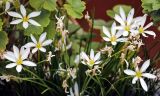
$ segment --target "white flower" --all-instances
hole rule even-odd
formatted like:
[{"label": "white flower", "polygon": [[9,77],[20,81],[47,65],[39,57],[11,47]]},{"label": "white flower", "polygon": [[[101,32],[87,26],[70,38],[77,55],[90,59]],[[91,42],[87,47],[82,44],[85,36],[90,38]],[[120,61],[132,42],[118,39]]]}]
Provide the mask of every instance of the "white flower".
[{"label": "white flower", "polygon": [[34,42],[30,42],[23,46],[26,48],[36,47],[32,50],[32,52],[33,54],[39,50],[43,52],[46,52],[46,49],[43,47],[46,46],[52,43],[52,40],[51,39],[47,40],[45,40],[46,38],[47,33],[46,32],[42,34],[41,35],[38,42],[37,41],[35,37],[31,34],[31,36],[30,36],[32,41]]},{"label": "white flower", "polygon": [[124,42],[128,39],[126,38],[121,38],[119,37],[123,34],[122,33],[121,31],[116,32],[116,28],[115,30],[116,26],[116,23],[115,22],[112,24],[111,31],[110,33],[109,30],[105,27],[103,25],[103,30],[104,34],[108,37],[104,37],[102,38],[106,41],[110,41],[112,45],[116,45],[118,41],[119,42]]},{"label": "white flower", "polygon": [[[153,25],[153,22],[151,22],[145,26],[144,27],[147,17],[146,13],[143,17],[139,18],[136,18],[138,19],[134,21],[136,21],[140,24],[139,25],[137,29],[139,30],[134,30],[135,34],[142,34],[142,36],[147,37],[149,37],[145,34],[153,35],[155,39],[156,35],[153,31],[147,30],[147,29]],[[139,21],[141,22],[138,22]]]},{"label": "white flower", "polygon": [[121,30],[123,32],[123,36],[128,36],[130,31],[131,33],[132,31],[132,29],[136,28],[136,24],[132,21],[135,21],[133,19],[134,13],[134,9],[131,9],[127,17],[126,16],[124,11],[122,7],[120,7],[120,16],[116,14],[114,18],[116,21],[120,23],[120,26],[117,26],[116,29]]},{"label": "white flower", "polygon": [[12,1],[14,0],[6,0],[5,3],[5,12],[7,12],[10,8],[10,3],[14,2]]},{"label": "white flower", "polygon": [[100,61],[99,61],[101,53],[100,55],[100,52],[98,52],[94,57],[94,51],[95,50],[91,49],[90,54],[90,56],[88,57],[85,52],[81,52],[81,58],[83,59],[82,63],[89,66],[90,67],[95,66],[93,65],[98,64],[102,62]]},{"label": "white flower", "polygon": [[135,84],[137,80],[140,80],[140,83],[142,87],[145,91],[148,91],[148,88],[146,83],[143,78],[144,77],[146,77],[152,79],[156,78],[156,76],[152,74],[148,73],[145,73],[146,69],[148,68],[150,64],[150,60],[146,60],[148,61],[145,61],[140,69],[139,70],[138,65],[135,70],[135,71],[128,69],[124,70],[124,73],[128,75],[135,76],[132,81],[132,84]]},{"label": "white flower", "polygon": [[32,66],[36,66],[36,64],[30,61],[26,60],[27,59],[30,52],[30,49],[29,48],[25,49],[23,48],[25,47],[21,47],[20,51],[16,46],[13,46],[13,52],[9,51],[7,51],[4,55],[5,59],[9,59],[7,60],[14,62],[7,65],[6,64],[6,68],[12,68],[16,66],[16,68],[17,72],[21,72],[23,66],[21,65]]},{"label": "white flower", "polygon": [[14,11],[7,12],[10,16],[18,18],[19,19],[17,19],[9,23],[12,24],[18,24],[22,22],[23,22],[23,26],[26,30],[27,27],[28,29],[29,23],[36,26],[42,26],[34,20],[30,18],[36,17],[40,15],[41,11],[33,12],[28,15],[26,14],[26,10],[24,6],[22,5],[20,5],[20,10],[21,14],[20,14],[16,12],[12,12]]}]

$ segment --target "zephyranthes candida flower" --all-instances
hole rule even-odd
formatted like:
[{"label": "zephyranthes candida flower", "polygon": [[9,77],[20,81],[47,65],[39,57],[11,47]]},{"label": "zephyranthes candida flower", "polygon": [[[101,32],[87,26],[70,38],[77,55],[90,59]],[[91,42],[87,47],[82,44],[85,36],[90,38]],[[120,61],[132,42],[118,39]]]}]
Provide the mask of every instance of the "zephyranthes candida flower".
[{"label": "zephyranthes candida flower", "polygon": [[43,33],[40,37],[38,41],[36,39],[31,33],[31,37],[30,35],[31,39],[33,42],[30,42],[25,45],[24,46],[24,47],[29,48],[34,47],[34,50],[33,48],[32,53],[34,53],[38,51],[39,50],[43,52],[46,52],[46,49],[43,47],[46,46],[52,43],[52,40],[51,39],[47,40],[45,40],[46,38],[47,33],[45,33],[47,32]]},{"label": "zephyranthes candida flower", "polygon": [[12,12],[14,11],[7,12],[10,16],[18,18],[19,19],[17,19],[9,23],[12,24],[18,24],[22,22],[23,22],[23,26],[26,30],[27,27],[28,29],[29,23],[36,26],[42,26],[34,20],[30,18],[36,17],[40,15],[41,11],[33,12],[28,15],[27,15],[25,7],[22,5],[20,5],[20,10],[21,14],[20,14],[16,12]]},{"label": "zephyranthes candida flower", "polygon": [[143,78],[144,77],[152,79],[156,78],[156,76],[152,74],[148,73],[145,72],[147,68],[148,68],[150,64],[150,60],[146,60],[148,61],[145,61],[140,69],[139,70],[138,65],[135,70],[135,71],[128,69],[124,70],[124,73],[128,75],[135,76],[132,81],[132,84],[135,84],[137,80],[140,80],[140,83],[142,87],[145,91],[148,91],[148,88],[146,83]]},{"label": "zephyranthes candida flower", "polygon": [[81,58],[83,59],[82,63],[89,66],[90,67],[95,66],[93,65],[97,64],[101,63],[101,61],[99,61],[100,57],[100,52],[99,52],[95,55],[94,56],[94,51],[95,50],[91,49],[90,54],[90,56],[87,56],[85,52],[81,52]]},{"label": "zephyranthes candida flower", "polygon": [[14,62],[7,65],[6,64],[6,68],[12,68],[16,66],[16,68],[17,72],[21,72],[23,65],[30,66],[36,66],[36,64],[30,61],[26,60],[27,59],[30,52],[30,49],[29,48],[25,49],[23,48],[25,47],[21,47],[20,51],[16,46],[13,46],[13,52],[9,51],[7,51],[4,55],[4,57],[10,61]]},{"label": "zephyranthes candida flower", "polygon": [[103,37],[104,40],[108,42],[111,42],[112,45],[116,45],[118,41],[119,42],[124,42],[128,39],[126,38],[121,38],[122,32],[120,31],[116,32],[116,24],[115,21],[112,25],[110,33],[109,30],[105,27],[103,25],[103,30],[104,34],[108,37]]}]

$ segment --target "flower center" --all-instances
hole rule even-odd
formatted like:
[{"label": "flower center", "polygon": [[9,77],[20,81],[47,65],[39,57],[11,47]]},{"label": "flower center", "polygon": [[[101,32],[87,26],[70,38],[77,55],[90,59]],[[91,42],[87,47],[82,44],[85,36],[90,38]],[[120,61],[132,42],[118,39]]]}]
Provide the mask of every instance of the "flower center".
[{"label": "flower center", "polygon": [[115,42],[117,40],[116,36],[113,36],[110,38],[111,42]]},{"label": "flower center", "polygon": [[92,60],[89,60],[89,64],[92,65],[94,65],[95,61],[94,63],[94,60],[90,59]]},{"label": "flower center", "polygon": [[126,25],[125,27],[125,31],[130,31],[130,25]]},{"label": "flower center", "polygon": [[26,22],[30,19],[26,16],[23,17],[23,22]]},{"label": "flower center", "polygon": [[142,75],[142,72],[138,71],[137,73],[136,71],[136,75],[139,79]]},{"label": "flower center", "polygon": [[41,43],[38,42],[36,46],[37,49],[38,47],[38,49],[42,47]]},{"label": "flower center", "polygon": [[141,26],[139,29],[140,34],[141,33],[145,32],[144,31],[144,30]]},{"label": "flower center", "polygon": [[16,62],[17,65],[21,65],[23,62],[21,58],[21,56],[19,56],[18,60]]}]

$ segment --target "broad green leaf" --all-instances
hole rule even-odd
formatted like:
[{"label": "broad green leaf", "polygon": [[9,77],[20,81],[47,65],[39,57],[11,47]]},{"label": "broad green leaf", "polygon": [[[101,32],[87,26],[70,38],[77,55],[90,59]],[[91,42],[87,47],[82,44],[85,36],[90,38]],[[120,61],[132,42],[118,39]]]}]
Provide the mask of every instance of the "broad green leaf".
[{"label": "broad green leaf", "polygon": [[37,10],[41,10],[39,9],[43,8],[49,11],[54,11],[56,7],[56,0],[29,0],[30,5]]},{"label": "broad green leaf", "polygon": [[68,31],[71,33],[77,31],[80,27],[81,26],[77,25],[71,23],[71,24],[68,25]]},{"label": "broad green leaf", "polygon": [[0,52],[3,52],[6,48],[7,43],[8,45],[8,37],[6,32],[2,31],[0,31]]},{"label": "broad green leaf", "polygon": [[105,22],[105,21],[101,19],[98,19],[94,21],[94,28],[97,29],[101,29],[103,25],[104,26],[107,26],[107,22]]},{"label": "broad green leaf", "polygon": [[67,0],[68,4],[64,4],[64,8],[65,8],[68,14],[69,15],[74,18],[78,18],[79,19],[83,17],[83,14],[82,13],[85,9],[85,3],[83,1],[79,0]]},{"label": "broad green leaf", "polygon": [[24,32],[24,33],[26,36],[30,36],[30,34],[40,35],[43,31],[43,27],[36,26],[32,25],[30,25]]},{"label": "broad green leaf", "polygon": [[44,1],[45,0],[29,0],[30,5],[37,10],[39,10],[43,7]]},{"label": "broad green leaf", "polygon": [[48,23],[49,25],[50,20],[49,16],[50,18],[50,12],[46,10],[42,10],[41,14],[39,15],[41,16],[39,16],[34,19],[43,27],[47,27]]},{"label": "broad green leaf", "polygon": [[112,18],[114,18],[115,14],[119,14],[119,8],[122,7],[126,14],[127,15],[131,9],[131,6],[127,5],[120,5],[122,4],[114,6],[112,10],[108,10],[107,9],[106,14]]},{"label": "broad green leaf", "polygon": [[45,9],[50,11],[54,11],[56,7],[56,0],[45,0],[43,7]]},{"label": "broad green leaf", "polygon": [[49,39],[53,39],[56,31],[56,27],[55,29],[56,25],[57,24],[53,21],[51,21],[47,27],[45,31],[46,33],[47,31],[47,38]]}]

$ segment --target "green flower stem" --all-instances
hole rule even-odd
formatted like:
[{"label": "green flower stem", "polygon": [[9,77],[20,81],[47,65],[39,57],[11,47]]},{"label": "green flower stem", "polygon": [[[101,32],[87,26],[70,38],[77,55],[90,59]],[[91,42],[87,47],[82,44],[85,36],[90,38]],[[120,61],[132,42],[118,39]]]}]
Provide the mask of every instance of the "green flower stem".
[{"label": "green flower stem", "polygon": [[40,51],[38,49],[38,62],[40,62]]},{"label": "green flower stem", "polygon": [[84,93],[86,88],[87,88],[88,85],[91,79],[91,77],[88,78],[88,75],[85,79],[84,83],[82,87],[82,92],[81,90],[80,96],[83,96]]}]

